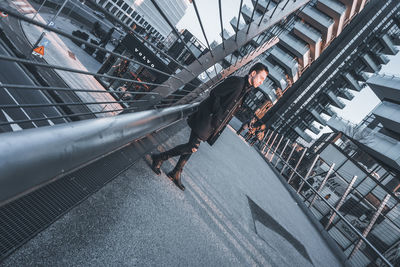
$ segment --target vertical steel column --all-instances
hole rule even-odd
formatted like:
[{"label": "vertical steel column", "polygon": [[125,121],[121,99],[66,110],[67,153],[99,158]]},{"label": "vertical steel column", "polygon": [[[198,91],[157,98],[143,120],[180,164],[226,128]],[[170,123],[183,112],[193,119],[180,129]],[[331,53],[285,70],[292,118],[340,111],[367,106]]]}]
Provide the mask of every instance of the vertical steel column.
[{"label": "vertical steel column", "polygon": [[[378,217],[381,213],[386,204],[390,198],[392,196],[389,194],[387,194],[383,201],[381,203],[378,209],[375,213],[369,224],[363,232],[362,236],[363,235],[366,238],[376,221]],[[354,255],[359,249],[363,242],[361,239],[360,239],[350,255],[349,258],[353,257]]]},{"label": "vertical steel column", "polygon": [[[289,165],[290,157],[291,159],[293,152],[294,154],[294,151],[298,145],[296,144],[298,143],[294,143],[294,145],[286,161],[287,165]],[[286,164],[284,164],[282,169],[280,173],[281,175],[283,172],[286,168]]]},{"label": "vertical steel column", "polygon": [[272,141],[271,145],[269,146],[267,152],[265,154],[265,158],[269,159],[268,158],[268,156],[269,152],[273,146],[273,144],[274,144],[276,139],[279,134],[278,132],[277,132],[273,140]]},{"label": "vertical steel column", "polygon": [[[235,43],[237,40],[237,34],[239,31],[240,18],[241,12],[243,1],[244,0],[241,0],[239,8],[239,11],[238,16],[236,29],[235,34]],[[231,56],[229,64],[232,65],[233,54],[234,54],[232,51]]]},{"label": "vertical steel column", "polygon": [[283,154],[286,148],[287,147],[290,140],[288,139],[282,151],[281,152],[280,156],[279,156],[277,161],[274,166],[277,167],[277,165],[280,161],[283,156]]},{"label": "vertical steel column", "polygon": [[315,201],[317,196],[317,193],[321,193],[320,192],[324,186],[328,179],[330,175],[334,168],[335,164],[336,163],[333,163],[330,168],[322,182],[314,196],[311,202],[310,203],[309,208],[311,208]]},{"label": "vertical steel column", "polygon": [[247,28],[246,34],[248,34],[250,29],[251,23],[253,22],[253,18],[257,7],[258,3],[259,0],[256,0],[256,4],[255,2],[253,10],[250,20],[250,21],[248,25],[248,30]]},{"label": "vertical steel column", "polygon": [[277,145],[274,150],[271,154],[271,156],[269,160],[269,162],[272,162],[273,159],[277,150],[280,145],[280,144],[284,137],[284,135],[282,135]]},{"label": "vertical steel column", "polygon": [[[195,59],[195,60],[201,67],[205,72],[205,73],[209,78],[211,81],[212,79],[206,70],[209,68],[203,65],[205,64],[201,62],[198,57],[195,56],[193,52],[187,44],[182,37],[182,36],[177,30],[175,26],[169,19],[164,12],[159,6],[155,0],[150,0],[156,9],[167,23],[172,29],[172,30],[180,41],[183,43],[188,52],[192,53],[191,54]],[[184,82],[183,82],[184,83],[183,85],[187,84]],[[216,62],[215,59],[213,62]],[[215,65],[215,63],[214,64],[210,63],[213,65]],[[178,88],[181,86],[177,87]]]},{"label": "vertical steel column", "polygon": [[[197,18],[198,18],[199,24],[201,28],[203,35],[206,41],[207,46],[210,52],[211,56],[214,61],[214,70],[217,76],[218,74],[215,64],[216,64],[212,50],[210,46],[206,35],[205,32],[200,16],[200,15],[197,8],[196,2],[193,0],[192,1],[196,14]],[[207,71],[206,69],[205,71]]]},{"label": "vertical steel column", "polygon": [[[337,212],[339,212],[340,207],[342,206],[345,200],[357,178],[357,176],[354,176],[352,180],[348,186],[346,190],[336,207]],[[336,211],[334,209],[333,213],[334,212],[331,216],[328,223],[327,224],[325,228],[325,229],[329,229],[328,228],[333,221],[336,215]]]},{"label": "vertical steel column", "polygon": [[297,191],[298,195],[300,192],[300,191],[302,188],[305,182],[311,173],[316,163],[319,158],[320,155],[318,153],[315,158],[306,175],[304,178],[303,182],[302,183]]},{"label": "vertical steel column", "polygon": [[268,130],[261,142],[260,146],[261,148],[261,146],[265,141],[265,140],[267,137],[270,131],[270,129],[268,129]]},{"label": "vertical steel column", "polygon": [[[225,41],[223,29],[222,13],[222,11],[221,0],[218,1],[219,7],[219,11],[220,21],[221,33],[222,43],[223,51],[225,51],[225,44],[224,40]],[[211,50],[210,51],[211,53]]]},{"label": "vertical steel column", "polygon": [[[239,32],[239,28],[241,13],[242,6],[243,4],[243,0],[241,0],[239,8],[238,17],[236,29],[235,36],[235,43],[237,40],[237,33]],[[231,59],[232,61],[232,58]]]},{"label": "vertical steel column", "polygon": [[43,6],[47,1],[48,0],[44,0],[41,4],[39,8],[36,12],[32,18],[33,21],[35,18],[36,17]]},{"label": "vertical steel column", "polygon": [[[270,4],[271,0],[269,0],[269,1],[265,9],[265,11],[264,11],[262,16],[258,24],[258,27],[260,25],[263,20],[265,15],[268,10],[268,8]],[[258,39],[257,40],[258,42]]]},{"label": "vertical steel column", "polygon": [[[69,0],[65,0],[60,8],[57,12],[47,24],[47,26],[54,24],[55,19],[56,19],[63,9]],[[39,44],[40,42],[43,38],[46,33],[47,32],[43,31],[36,42],[35,43],[30,50],[29,54],[26,56],[29,58],[33,51]]]},{"label": "vertical steel column", "polygon": [[[266,16],[258,27],[258,21],[250,23],[250,27],[248,33],[246,34],[248,28],[247,26],[237,31],[237,35],[229,37],[224,43],[217,46],[212,50],[216,62],[223,60],[228,55],[238,50],[243,46],[247,45],[249,41],[253,40],[259,35],[265,32],[285,18],[309,2],[311,0],[291,0],[289,4],[283,10],[279,10],[269,19],[271,12],[267,12]],[[227,73],[230,74],[230,70],[239,68],[245,65],[253,56],[261,54],[270,48],[272,43],[279,40],[276,36],[271,36],[271,39],[257,48],[254,53],[251,54],[234,66],[230,66],[229,71],[220,72],[217,77],[212,78],[214,83],[226,77]],[[212,66],[213,61],[210,52],[210,50],[199,58],[200,63],[196,60],[188,66],[188,69],[192,70],[195,75],[199,75],[205,70]],[[161,97],[165,98],[182,86],[182,83],[168,78],[164,83],[169,85],[170,89],[155,87],[152,92],[160,92]],[[201,86],[181,99],[178,103],[184,103],[189,102],[198,97],[201,93],[205,92],[208,88]],[[186,83],[189,78],[186,70],[183,70],[175,75],[175,77],[180,78]],[[285,3],[280,1],[279,8],[283,7]],[[156,0],[151,0],[152,4]]]},{"label": "vertical steel column", "polygon": [[273,130],[268,138],[267,142],[265,143],[261,152],[263,155],[264,153],[264,151],[269,142],[269,141],[272,136],[274,132]]},{"label": "vertical steel column", "polygon": [[294,174],[301,162],[305,154],[306,154],[307,148],[304,148],[303,152],[296,165],[294,169],[289,178],[288,183],[290,183],[291,179],[292,179]]}]

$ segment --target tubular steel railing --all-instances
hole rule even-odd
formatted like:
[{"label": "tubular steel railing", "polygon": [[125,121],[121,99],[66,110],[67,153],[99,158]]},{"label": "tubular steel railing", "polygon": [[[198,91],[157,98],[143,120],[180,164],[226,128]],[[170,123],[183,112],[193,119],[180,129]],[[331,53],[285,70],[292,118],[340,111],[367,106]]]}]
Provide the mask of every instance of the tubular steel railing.
[{"label": "tubular steel railing", "polygon": [[[400,202],[398,196],[389,190],[370,173],[362,177],[344,171],[343,163],[340,165],[333,162],[328,162],[319,155],[311,152],[299,144],[290,140],[279,134],[269,130],[263,140],[258,145],[261,154],[269,165],[282,175],[315,217],[328,232],[342,250],[349,263],[355,266],[366,266],[371,263],[380,266],[396,266],[398,259],[386,257],[393,253],[373,236],[369,235],[378,222],[382,225],[384,220],[389,227],[380,234],[391,235],[390,239],[400,239],[400,226],[396,219],[400,214],[396,207]],[[356,204],[352,204],[352,200],[358,199],[359,203],[364,203],[365,195],[373,190],[375,195],[378,195],[379,199],[371,212],[363,221],[364,226],[350,216],[351,212],[359,212]],[[345,228],[348,233],[341,233]],[[370,188],[369,183],[376,184]],[[295,157],[293,152],[298,150]],[[307,159],[304,158],[307,150]],[[285,138],[287,142],[282,142]],[[368,200],[371,201],[371,195]]]},{"label": "tubular steel railing", "polygon": [[[294,21],[294,16],[312,0],[296,0],[274,1],[274,8],[269,10],[270,0],[262,14],[255,9],[260,1],[256,0],[248,25],[238,30],[244,0],[240,0],[240,4],[235,36],[228,38],[223,34],[222,1],[218,2],[222,43],[211,49],[195,0],[193,4],[197,18],[208,48],[200,56],[196,56],[172,23],[157,0],[150,1],[194,60],[191,64],[182,62],[136,31],[94,0],[86,0],[94,10],[103,12],[109,21],[120,24],[126,32],[146,46],[151,48],[155,55],[168,60],[176,65],[175,69],[169,65],[164,69],[154,67],[130,56],[118,49],[110,50],[103,44],[88,41],[53,26],[55,20],[69,0],[65,0],[51,21],[47,23],[39,21],[38,11],[32,18],[18,12],[5,2],[0,3],[0,12],[17,21],[20,26],[24,23],[41,29],[41,36],[34,45],[10,41],[14,34],[11,28],[6,33],[6,26],[0,28],[0,48],[7,52],[0,53],[0,63],[5,66],[4,73],[10,69],[21,74],[21,81],[0,80],[0,99],[9,99],[0,103],[0,142],[0,207],[112,152],[148,134],[181,120],[196,109],[198,104],[194,102],[215,84],[256,58],[277,42],[277,36],[290,28]],[[368,237],[374,226],[382,217],[387,205],[399,202],[397,197],[378,182],[385,195],[362,232],[350,222],[342,210],[349,195],[361,195],[357,188],[363,180],[355,176],[351,178],[336,171],[333,164],[325,163],[327,171],[324,179],[317,190],[307,180],[313,177],[313,168],[321,158],[315,157],[305,176],[299,169],[307,162],[305,149],[296,164],[290,164],[300,145],[291,142],[272,130],[261,144],[261,152],[270,164],[284,176],[292,186],[298,181],[297,193],[309,206],[313,214],[324,214],[327,219],[325,226],[332,236],[332,229],[342,222],[355,237],[343,250],[354,265],[362,265],[364,257],[375,260],[375,264],[393,266],[382,252],[383,248],[377,247]],[[43,31],[65,38],[103,55],[104,65],[119,62],[118,66],[110,66],[109,70],[95,72],[82,67],[72,67],[61,61],[25,56],[24,52],[34,50],[44,35]],[[337,198],[334,202],[334,197],[328,199],[321,193],[328,188],[334,188],[330,181],[333,172],[347,187],[344,193],[333,190]],[[133,65],[152,73],[155,79],[141,80],[136,73],[129,71],[128,67]],[[74,81],[69,84],[63,78],[66,73],[78,81],[90,80],[90,85]],[[215,64],[226,62],[230,54],[229,67],[218,72]],[[205,83],[199,76],[204,73],[209,77]],[[215,76],[210,77],[209,68],[214,68]],[[35,100],[34,94],[40,94],[41,100]],[[394,214],[390,221],[396,225]],[[255,42],[260,46],[252,47],[251,42]],[[234,64],[233,53],[238,53]],[[30,179],[25,179],[26,172],[30,174]],[[13,46],[10,50],[3,42]],[[45,5],[43,0],[39,9]]]},{"label": "tubular steel railing", "polygon": [[[196,109],[198,104],[172,107],[161,110],[152,110],[104,118],[93,119],[57,125],[1,134],[0,151],[0,206],[11,200],[16,198],[55,179],[91,162],[96,159],[112,152],[150,133],[163,128],[185,117]],[[29,180],[25,179],[29,172]]]},{"label": "tubular steel railing", "polygon": [[[260,54],[278,41],[273,34],[279,34],[279,27],[273,26],[306,4],[309,0],[289,1],[279,4],[280,12],[265,11],[263,15],[269,17],[256,22],[251,22],[229,39],[223,35],[222,4],[219,0],[219,17],[221,29],[222,43],[215,48],[211,49],[195,0],[193,5],[208,48],[197,57],[174,26],[158,1],[149,0],[180,41],[194,61],[189,64],[172,56],[164,49],[130,27],[94,0],[86,0],[91,8],[104,14],[109,22],[118,23],[127,32],[111,51],[107,43],[94,41],[93,36],[88,34],[89,38],[82,39],[58,22],[66,14],[71,15],[72,9],[66,11],[68,0],[61,1],[58,9],[46,4],[47,0],[38,1],[39,9],[33,16],[24,14],[20,9],[11,7],[21,3],[1,2],[0,9],[1,15],[7,14],[7,21],[0,21],[0,51],[0,62],[2,70],[20,73],[21,80],[0,75],[0,206],[7,204],[60,178],[148,134],[182,119],[196,109],[198,96],[232,73],[222,70],[218,73],[216,65],[258,36],[274,28],[268,35],[263,36],[258,53]],[[162,63],[171,62],[165,67],[152,65],[124,49],[122,38],[135,38],[151,51]],[[96,73],[93,66],[87,67],[79,54],[83,45],[88,58],[96,55],[100,68]],[[250,57],[235,63],[235,69],[245,66],[255,57],[253,52]],[[54,54],[45,54],[36,49],[42,45]],[[90,26],[82,24],[74,30],[89,31]],[[200,77],[203,72],[208,76],[208,81],[204,83]],[[189,101],[180,102],[188,93],[192,96]],[[213,67],[216,76],[211,77],[208,70]],[[16,33],[11,24],[20,25]],[[145,75],[139,76],[140,72],[149,73],[152,78]],[[57,14],[45,17],[51,10]],[[74,48],[66,43],[70,41],[74,42]],[[30,173],[30,179],[24,179],[26,173]],[[240,4],[238,26],[240,18],[241,0]]]},{"label": "tubular steel railing", "polygon": [[[167,24],[171,27],[173,32],[183,43],[188,52],[194,57],[195,62],[187,66],[173,58],[167,53],[133,30],[108,10],[102,7],[95,0],[88,0],[92,8],[102,12],[107,15],[107,19],[119,24],[133,35],[159,54],[175,63],[179,67],[174,75],[141,62],[118,51],[112,51],[101,45],[84,40],[55,27],[53,22],[61,13],[69,0],[65,0],[51,21],[43,24],[38,17],[37,11],[32,19],[15,11],[3,3],[0,7],[0,11],[7,13],[11,17],[47,31],[69,39],[94,50],[99,54],[103,53],[109,57],[119,58],[120,64],[135,64],[158,75],[168,78],[165,83],[157,83],[126,77],[115,71],[113,74],[89,71],[85,69],[79,69],[61,64],[55,64],[29,56],[26,58],[9,54],[0,56],[1,61],[17,62],[36,71],[36,76],[39,71],[46,69],[47,73],[64,71],[71,73],[68,75],[83,75],[94,77],[107,86],[107,90],[101,90],[94,88],[71,89],[52,85],[41,86],[23,85],[4,81],[0,88],[11,88],[15,91],[20,90],[40,90],[46,94],[54,95],[62,91],[71,94],[91,94],[96,93],[103,94],[106,98],[108,93],[116,97],[116,101],[111,100],[103,101],[82,101],[75,103],[59,100],[52,107],[70,108],[74,106],[87,106],[91,112],[81,112],[73,114],[61,114],[36,118],[31,120],[44,121],[59,118],[77,118],[76,114],[83,115],[90,113],[94,115],[116,115],[124,108],[131,112],[173,105],[179,98],[192,91],[181,89],[188,84],[193,88],[197,88],[201,80],[197,78],[199,74],[206,72],[210,81],[207,86],[216,82],[230,73],[223,72],[224,76],[219,76],[215,65],[222,59],[221,55],[227,56],[235,51],[231,40],[222,39],[222,49],[217,48],[212,51],[206,36],[197,7],[195,5],[196,14],[209,50],[206,54],[199,58],[195,56],[174,26],[156,1],[150,0]],[[269,15],[269,20],[264,21],[265,25],[261,25],[261,19],[258,25],[250,22],[247,28],[245,37],[237,31],[234,38],[234,42],[237,47],[247,45],[247,41],[261,34],[287,15],[308,2],[303,0],[294,2],[290,9],[286,8],[289,1],[279,6],[282,12],[274,16],[274,12]],[[0,105],[4,112],[17,106],[33,109],[51,107],[52,103],[41,104],[35,103],[18,103],[9,105]],[[30,119],[1,122],[1,125],[15,125]],[[217,79],[211,79],[207,71],[213,65]],[[133,87],[152,88],[152,93],[147,89],[137,92],[128,89]],[[222,9],[221,3],[219,1],[221,29],[221,34],[223,38]],[[43,32],[33,47],[29,47],[31,52],[44,36]],[[125,86],[121,91],[116,90],[118,86],[110,87],[115,84]],[[210,54],[212,59],[210,64],[207,54]],[[46,2],[42,2],[39,10],[43,7]],[[198,82],[194,84],[192,80],[196,78]],[[201,92],[193,92],[198,96]],[[179,94],[173,93],[179,89]],[[194,96],[190,101],[196,101]],[[256,14],[254,8],[252,15]],[[241,64],[247,64],[247,60]],[[72,13],[70,9],[68,15]],[[268,12],[265,10],[264,15]]]}]

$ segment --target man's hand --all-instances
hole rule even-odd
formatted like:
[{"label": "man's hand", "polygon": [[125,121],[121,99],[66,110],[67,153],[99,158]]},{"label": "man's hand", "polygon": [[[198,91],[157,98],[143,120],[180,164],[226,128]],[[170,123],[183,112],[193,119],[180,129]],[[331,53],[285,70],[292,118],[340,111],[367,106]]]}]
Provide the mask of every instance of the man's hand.
[{"label": "man's hand", "polygon": [[282,97],[283,93],[281,89],[279,88],[276,89],[276,94],[278,99]]}]

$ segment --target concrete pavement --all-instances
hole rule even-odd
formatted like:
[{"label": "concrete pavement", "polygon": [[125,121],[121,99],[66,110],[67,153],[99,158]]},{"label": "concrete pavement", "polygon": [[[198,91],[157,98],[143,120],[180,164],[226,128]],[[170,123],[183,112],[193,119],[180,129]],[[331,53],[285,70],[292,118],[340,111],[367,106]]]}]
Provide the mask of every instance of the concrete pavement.
[{"label": "concrete pavement", "polygon": [[[157,176],[151,171],[144,160],[140,160],[128,170],[29,242],[4,261],[1,266],[266,266],[341,266],[339,262],[315,228],[298,206],[284,186],[255,150],[242,141],[232,130],[227,129],[213,147],[203,143],[189,161],[183,172],[183,182],[187,188],[185,192],[180,191],[164,174]],[[157,149],[163,150],[187,140],[190,132],[186,127]],[[174,158],[165,163],[162,168],[164,172],[169,171],[178,159]]]},{"label": "concrete pavement", "polygon": [[[93,58],[89,55],[85,53],[83,49],[79,47],[66,37],[59,36],[52,32],[45,34],[45,38],[51,42],[45,49],[44,58],[48,64],[58,65],[84,71],[96,72],[101,65]],[[93,76],[58,70],[55,70],[70,88],[80,88],[98,90],[105,89]],[[99,102],[116,101],[111,95],[105,93],[87,92],[75,92],[80,97],[83,102]],[[21,21],[21,25],[27,40],[33,45],[42,33],[43,29],[37,26]],[[55,27],[71,34],[73,30],[81,29],[78,25],[71,23],[70,19],[60,16],[55,20]],[[111,104],[104,104],[88,105],[91,111],[96,112],[108,110],[122,109],[121,105],[117,103]],[[46,12],[42,12],[37,15],[35,19],[43,23],[47,23],[55,15]],[[111,116],[117,114],[114,112],[96,114],[98,117]],[[28,17],[32,17],[34,14],[27,14]]]}]

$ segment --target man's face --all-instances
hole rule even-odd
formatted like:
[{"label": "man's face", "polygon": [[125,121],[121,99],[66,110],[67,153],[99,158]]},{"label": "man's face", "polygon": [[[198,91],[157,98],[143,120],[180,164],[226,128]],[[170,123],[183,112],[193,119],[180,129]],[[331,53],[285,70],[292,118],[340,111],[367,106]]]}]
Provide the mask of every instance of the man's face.
[{"label": "man's face", "polygon": [[258,72],[254,71],[250,73],[249,81],[251,85],[255,88],[259,87],[264,81],[266,78],[268,74],[268,72],[266,71],[260,71]]}]

